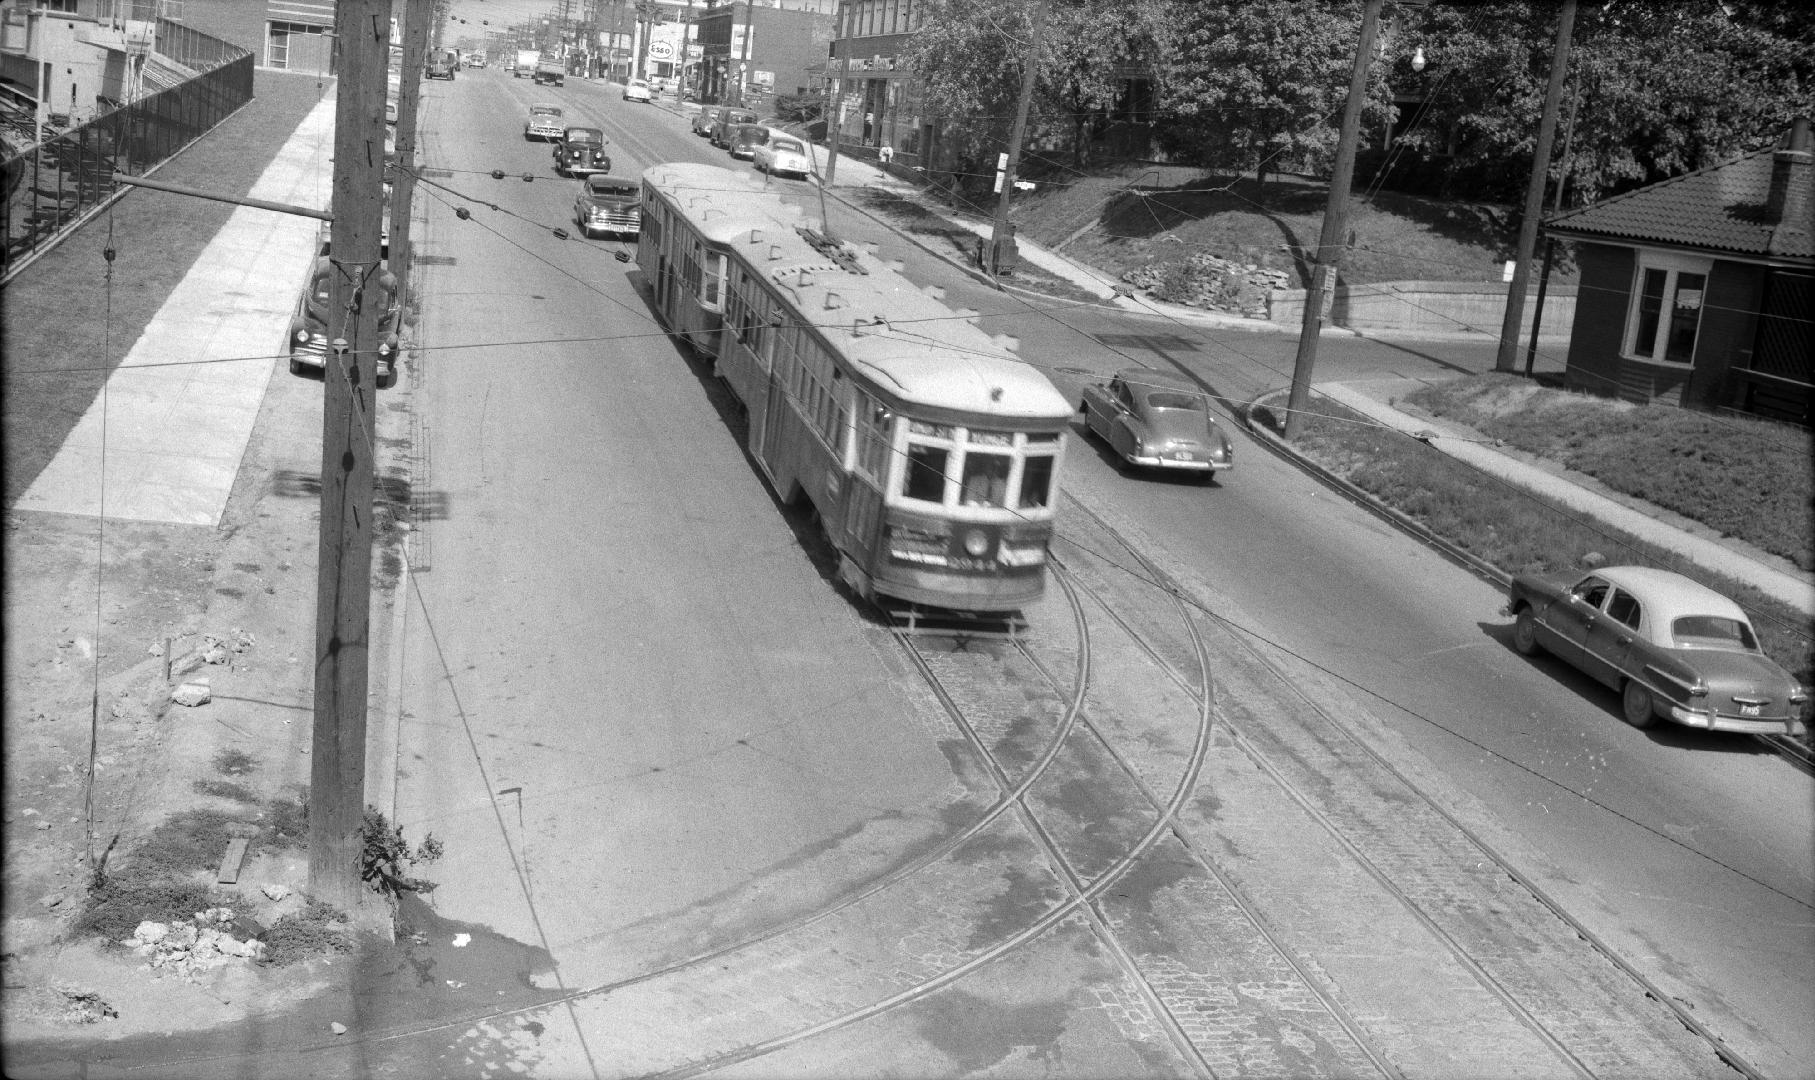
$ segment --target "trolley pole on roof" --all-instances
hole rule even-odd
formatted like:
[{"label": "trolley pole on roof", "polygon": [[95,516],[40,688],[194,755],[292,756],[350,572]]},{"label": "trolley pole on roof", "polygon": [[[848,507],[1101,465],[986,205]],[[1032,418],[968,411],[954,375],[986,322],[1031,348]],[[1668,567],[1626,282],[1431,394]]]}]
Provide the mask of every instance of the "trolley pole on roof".
[{"label": "trolley pole on roof", "polygon": [[369,653],[377,330],[383,291],[379,286],[386,86],[391,0],[338,0],[335,22],[338,78],[334,148],[331,251],[332,305],[327,319],[316,634],[309,804],[309,892],[322,901],[351,910],[362,898],[361,864]]},{"label": "trolley pole on roof", "polygon": [[1039,52],[1046,11],[1045,3],[1037,3],[1034,8],[1031,33],[1006,160],[998,174],[998,201],[985,269],[993,281],[998,275],[998,259],[1010,228],[1008,221],[1010,197],[1014,187],[1024,134],[1033,91],[1038,76]]}]

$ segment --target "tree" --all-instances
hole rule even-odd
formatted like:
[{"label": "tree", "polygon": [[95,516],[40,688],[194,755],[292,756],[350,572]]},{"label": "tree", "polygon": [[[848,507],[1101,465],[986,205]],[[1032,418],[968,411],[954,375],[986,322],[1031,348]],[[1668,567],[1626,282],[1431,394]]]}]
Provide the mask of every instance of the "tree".
[{"label": "tree", "polygon": [[1088,126],[1116,103],[1129,77],[1147,70],[1167,46],[1171,0],[926,0],[921,25],[903,52],[918,81],[923,109],[941,118],[944,142],[962,160],[981,170],[1005,146],[1031,38],[1032,11],[1036,2],[1046,2],[1050,14],[1037,59],[1038,80],[1027,126],[1033,132],[1062,124],[1070,127],[1075,161],[1085,160]]},{"label": "tree", "polygon": [[[1808,37],[1815,19],[1755,3],[1700,3],[1606,5],[1578,19],[1564,110],[1575,115],[1569,161],[1552,164],[1554,174],[1567,170],[1571,202],[1578,205],[1709,165],[1770,143],[1815,102],[1815,70]],[[1396,61],[1395,81],[1402,89],[1419,88],[1427,100],[1418,125],[1397,137],[1406,149],[1423,154],[1426,168],[1443,175],[1445,192],[1496,198],[1514,198],[1533,149],[1554,35],[1556,4],[1527,0],[1498,0],[1490,3],[1432,4],[1415,16],[1405,32],[1425,48],[1430,67],[1414,76],[1403,56]]]},{"label": "tree", "polygon": [[[1179,161],[1254,174],[1263,184],[1269,172],[1318,166],[1333,154],[1360,26],[1360,4],[1354,0],[1206,0],[1182,2],[1177,7],[1178,29],[1161,84],[1159,108],[1170,117],[1161,130],[1161,142]],[[1363,131],[1382,129],[1392,111],[1383,63],[1371,75],[1363,116]]]}]

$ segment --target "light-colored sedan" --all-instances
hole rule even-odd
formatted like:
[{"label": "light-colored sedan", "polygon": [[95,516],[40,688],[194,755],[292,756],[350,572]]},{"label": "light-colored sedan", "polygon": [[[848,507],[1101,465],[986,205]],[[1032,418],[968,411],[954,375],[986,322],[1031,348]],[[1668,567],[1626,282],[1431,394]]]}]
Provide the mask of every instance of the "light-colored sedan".
[{"label": "light-colored sedan", "polygon": [[1202,474],[1207,477],[1233,466],[1233,447],[1212,413],[1206,395],[1188,379],[1170,372],[1144,368],[1128,368],[1116,373],[1109,382],[1085,385],[1080,406],[1090,433],[1104,440],[1126,465]]},{"label": "light-colored sedan", "polygon": [[1682,575],[1657,568],[1606,567],[1562,576],[1520,575],[1512,581],[1507,613],[1514,616],[1513,645],[1524,656],[1548,652],[1620,693],[1625,722],[1643,729],[1662,719],[1703,729],[1761,734],[1801,735],[1806,728],[1808,691],[1761,650],[1756,633],[1742,609],[1734,601]]},{"label": "light-colored sedan", "polygon": [[525,123],[524,134],[525,139],[560,140],[565,130],[561,106],[550,103],[536,103],[529,106],[529,115]]},{"label": "light-colored sedan", "polygon": [[805,178],[813,171],[812,164],[804,143],[797,137],[775,131],[766,144],[756,147],[753,156],[753,165],[757,170],[776,175],[792,174]]},{"label": "light-colored sedan", "polygon": [[621,98],[626,101],[637,101],[649,104],[652,100],[653,94],[650,84],[646,79],[638,78],[632,78],[626,83]]}]

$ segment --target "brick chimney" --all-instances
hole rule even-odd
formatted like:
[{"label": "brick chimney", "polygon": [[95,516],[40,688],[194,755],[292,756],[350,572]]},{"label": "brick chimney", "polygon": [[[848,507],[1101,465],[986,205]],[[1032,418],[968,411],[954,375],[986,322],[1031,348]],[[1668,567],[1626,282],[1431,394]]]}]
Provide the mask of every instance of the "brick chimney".
[{"label": "brick chimney", "polygon": [[1815,164],[1815,154],[1811,148],[1810,122],[1806,116],[1794,119],[1786,146],[1775,151],[1767,201],[1768,220],[1775,226],[1768,250],[1774,254],[1808,254],[1811,241],[1810,230],[1815,223]]}]

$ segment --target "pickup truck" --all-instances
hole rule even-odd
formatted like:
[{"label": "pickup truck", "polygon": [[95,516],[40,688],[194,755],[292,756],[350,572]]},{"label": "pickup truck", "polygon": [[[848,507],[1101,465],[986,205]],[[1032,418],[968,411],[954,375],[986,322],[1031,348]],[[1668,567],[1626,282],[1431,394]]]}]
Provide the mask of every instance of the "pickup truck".
[{"label": "pickup truck", "polygon": [[533,80],[536,84],[564,85],[565,67],[562,62],[554,60],[543,60],[535,65]]},{"label": "pickup truck", "polygon": [[512,70],[513,78],[520,78],[533,74],[540,61],[540,53],[536,50],[519,50],[516,54],[515,62]]}]

